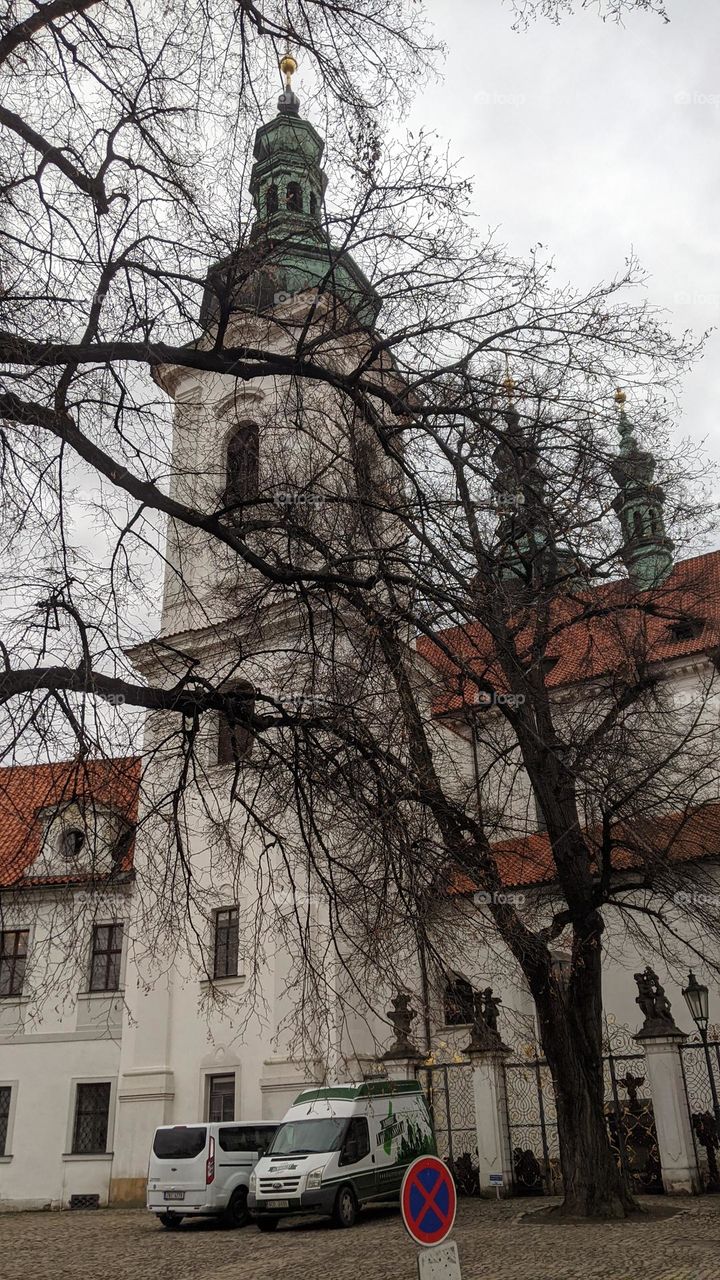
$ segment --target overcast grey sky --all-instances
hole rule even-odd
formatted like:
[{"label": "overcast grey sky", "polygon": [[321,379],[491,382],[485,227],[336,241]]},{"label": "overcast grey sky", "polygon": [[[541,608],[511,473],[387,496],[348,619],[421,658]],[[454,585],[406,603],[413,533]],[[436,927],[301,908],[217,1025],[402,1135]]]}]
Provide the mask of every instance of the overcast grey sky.
[{"label": "overcast grey sky", "polygon": [[[559,277],[582,286],[620,271],[631,246],[649,273],[648,297],[672,313],[674,327],[702,330],[720,322],[720,5],[716,0],[668,0],[669,26],[650,14],[633,15],[623,27],[603,22],[592,12],[565,19],[559,27],[540,20],[524,32],[513,32],[511,7],[500,0],[427,0],[428,10],[448,50],[441,84],[429,82],[413,107],[412,124],[436,127],[475,181],[475,211],[517,255],[539,241],[554,253]],[[720,336],[710,338],[705,356],[685,381],[680,432],[706,441],[713,458],[720,459]]]}]

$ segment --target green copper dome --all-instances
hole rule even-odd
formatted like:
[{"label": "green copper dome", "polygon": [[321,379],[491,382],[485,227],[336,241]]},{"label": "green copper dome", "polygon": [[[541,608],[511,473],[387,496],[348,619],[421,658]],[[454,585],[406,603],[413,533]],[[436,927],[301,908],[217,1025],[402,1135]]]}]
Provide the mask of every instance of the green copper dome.
[{"label": "green copper dome", "polygon": [[663,583],[673,567],[673,543],[665,531],[663,510],[665,497],[663,489],[654,482],[655,461],[651,453],[641,449],[626,414],[624,393],[618,389],[616,400],[620,410],[619,420],[620,447],[617,457],[611,464],[611,471],[618,488],[618,495],[612,503],[620,521],[623,536],[622,557],[633,585],[642,591]]},{"label": "green copper dome", "polygon": [[250,185],[256,216],[249,238],[249,244],[208,272],[201,316],[205,325],[221,322],[231,311],[246,310],[269,312],[306,290],[315,290],[336,299],[348,309],[355,321],[364,327],[373,328],[382,302],[350,254],[333,248],[323,223],[323,202],[327,179],[321,164],[325,143],[311,124],[299,116],[299,101],[288,84],[278,100],[278,115],[257,130]]}]

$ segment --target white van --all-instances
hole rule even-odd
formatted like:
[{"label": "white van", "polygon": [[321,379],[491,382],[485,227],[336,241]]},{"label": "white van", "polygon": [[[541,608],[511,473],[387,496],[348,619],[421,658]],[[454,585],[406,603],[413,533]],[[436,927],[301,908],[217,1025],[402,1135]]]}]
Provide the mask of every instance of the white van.
[{"label": "white van", "polygon": [[156,1214],[167,1229],[177,1228],[185,1216],[218,1215],[229,1225],[242,1226],[248,1221],[247,1201],[249,1178],[256,1163],[269,1146],[277,1129],[277,1124],[230,1122],[201,1124],[162,1126],[155,1131],[149,1162],[147,1190],[147,1208]]},{"label": "white van", "polygon": [[429,1112],[419,1083],[410,1082],[375,1081],[303,1090],[278,1128],[267,1154],[260,1159],[250,1178],[248,1206],[262,1232],[274,1230],[282,1217],[299,1214],[329,1214],[339,1227],[353,1226],[360,1205],[397,1198],[406,1167],[417,1156],[437,1152]]}]

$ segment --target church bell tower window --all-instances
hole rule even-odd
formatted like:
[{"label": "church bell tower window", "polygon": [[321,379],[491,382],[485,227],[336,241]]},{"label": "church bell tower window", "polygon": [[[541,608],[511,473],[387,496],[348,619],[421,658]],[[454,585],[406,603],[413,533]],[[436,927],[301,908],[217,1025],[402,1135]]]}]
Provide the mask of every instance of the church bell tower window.
[{"label": "church bell tower window", "polygon": [[259,482],[259,434],[257,424],[250,422],[240,425],[231,436],[227,446],[226,459],[226,484],[224,496],[225,505],[232,511],[244,503],[252,501],[257,497]]},{"label": "church bell tower window", "polygon": [[267,215],[270,216],[277,213],[279,205],[277,186],[273,184],[268,188],[266,198],[266,207]]},{"label": "church bell tower window", "polygon": [[292,182],[287,185],[286,204],[288,211],[296,213],[303,213],[303,194],[299,183]]}]

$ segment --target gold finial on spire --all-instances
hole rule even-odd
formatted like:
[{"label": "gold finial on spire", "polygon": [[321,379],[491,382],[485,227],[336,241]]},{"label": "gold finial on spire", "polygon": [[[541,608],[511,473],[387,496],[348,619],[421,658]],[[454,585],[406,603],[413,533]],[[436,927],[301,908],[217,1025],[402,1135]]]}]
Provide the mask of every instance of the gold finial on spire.
[{"label": "gold finial on spire", "polygon": [[509,365],[509,360],[506,354],[505,360],[506,370],[506,376],[502,384],[503,390],[504,390],[508,400],[511,405],[514,403],[514,399],[516,387],[513,379],[510,374]]},{"label": "gold finial on spire", "polygon": [[281,72],[285,77],[285,85],[286,89],[290,90],[292,77],[297,70],[297,62],[293,55],[288,50],[279,62]]},{"label": "gold finial on spire", "polygon": [[626,402],[626,395],[624,391],[621,387],[616,387],[614,399],[619,408],[623,408]]}]

